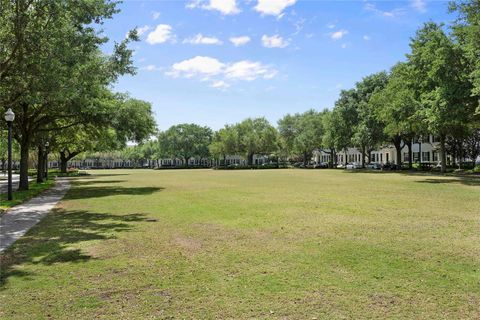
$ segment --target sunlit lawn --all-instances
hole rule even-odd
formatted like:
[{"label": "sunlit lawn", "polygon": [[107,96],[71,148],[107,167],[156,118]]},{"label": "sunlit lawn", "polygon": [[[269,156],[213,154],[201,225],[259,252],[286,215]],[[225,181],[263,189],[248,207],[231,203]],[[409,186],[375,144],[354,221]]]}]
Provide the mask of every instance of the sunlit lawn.
[{"label": "sunlit lawn", "polygon": [[342,171],[297,169],[252,171],[177,170],[167,171],[137,170],[94,171],[92,176],[77,178],[60,209],[50,215],[2,257],[2,281],[0,285],[0,318],[11,319],[89,319],[100,318],[117,319],[182,318],[213,319],[236,318],[288,319],[383,318],[453,319],[480,319],[480,179],[381,173],[355,173]]}]

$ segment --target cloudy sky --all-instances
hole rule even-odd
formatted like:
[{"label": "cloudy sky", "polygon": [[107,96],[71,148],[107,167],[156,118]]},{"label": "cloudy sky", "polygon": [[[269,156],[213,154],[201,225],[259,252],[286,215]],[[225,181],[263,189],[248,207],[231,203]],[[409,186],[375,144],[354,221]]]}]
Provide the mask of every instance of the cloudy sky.
[{"label": "cloudy sky", "polygon": [[395,62],[403,60],[409,49],[409,40],[425,21],[448,22],[455,18],[447,14],[447,2],[418,0],[406,1],[334,1],[312,0],[251,0],[127,1],[120,5],[121,13],[104,25],[104,33],[113,40],[121,40],[130,29],[137,27],[142,41],[134,44],[137,75],[121,78],[116,87],[117,91],[130,92],[132,96],[149,101],[153,104],[159,127],[163,130],[174,124],[192,122],[218,129],[226,123],[234,123],[248,117],[264,116],[273,123],[287,113],[302,112],[313,107],[319,110],[332,107],[341,89],[349,88],[366,75],[390,68]]}]

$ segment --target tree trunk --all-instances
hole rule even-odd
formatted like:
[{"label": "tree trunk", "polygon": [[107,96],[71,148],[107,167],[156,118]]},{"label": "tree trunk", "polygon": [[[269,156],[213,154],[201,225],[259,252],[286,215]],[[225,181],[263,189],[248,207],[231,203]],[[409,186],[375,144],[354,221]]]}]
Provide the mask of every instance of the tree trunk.
[{"label": "tree trunk", "polygon": [[38,146],[38,150],[37,171],[37,180],[36,178],[37,183],[41,183],[44,182],[45,160],[44,158],[45,156],[42,144]]},{"label": "tree trunk", "polygon": [[18,191],[24,190],[28,190],[29,188],[28,173],[28,165],[29,151],[30,143],[28,142],[22,142],[20,149],[20,175],[19,186]]},{"label": "tree trunk", "polygon": [[248,159],[248,165],[251,166],[253,165],[253,158],[254,154],[253,153],[249,153],[251,154],[248,154],[247,161]]},{"label": "tree trunk", "polygon": [[397,136],[393,138],[392,141],[395,147],[396,151],[396,163],[397,165],[401,165],[401,137],[399,136]]},{"label": "tree trunk", "polygon": [[365,162],[366,152],[366,148],[364,145],[362,148],[362,152],[361,167],[364,168],[365,168]]},{"label": "tree trunk", "polygon": [[227,168],[226,156],[225,154],[223,158],[224,164],[224,168]]},{"label": "tree trunk", "polygon": [[441,171],[442,173],[446,173],[446,156],[445,135],[441,134],[443,135],[440,135],[440,148],[441,166]]},{"label": "tree trunk", "polygon": [[66,174],[67,172],[68,161],[66,156],[64,151],[60,152],[60,172]]},{"label": "tree trunk", "polygon": [[412,149],[412,140],[409,140],[407,145],[408,149],[408,163],[409,169],[412,169],[413,167],[413,162],[412,158],[413,154]]},{"label": "tree trunk", "polygon": [[308,154],[309,153],[305,152],[303,154],[303,160],[304,166],[307,166],[308,163],[306,162],[308,162],[307,159]]}]

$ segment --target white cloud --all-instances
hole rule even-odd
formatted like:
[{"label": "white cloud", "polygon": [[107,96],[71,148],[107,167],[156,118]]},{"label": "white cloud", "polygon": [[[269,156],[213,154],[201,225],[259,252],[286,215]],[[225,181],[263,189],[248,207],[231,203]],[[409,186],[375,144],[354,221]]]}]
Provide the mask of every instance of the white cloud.
[{"label": "white cloud", "polygon": [[240,46],[244,45],[251,41],[251,38],[248,36],[241,36],[237,37],[232,37],[229,39],[232,44],[237,47]]},{"label": "white cloud", "polygon": [[347,43],[343,43],[341,46],[342,50],[343,49],[347,48],[348,44]]},{"label": "white cloud", "polygon": [[390,11],[384,11],[379,9],[373,4],[366,2],[365,5],[365,10],[374,12],[375,13],[381,16],[389,18],[394,18],[402,15],[405,14],[405,10],[400,8],[394,9]]},{"label": "white cloud", "polygon": [[327,25],[327,28],[332,29],[334,29],[336,25],[332,23],[332,24]]},{"label": "white cloud", "polygon": [[226,89],[230,87],[230,84],[229,84],[222,80],[217,80],[219,81],[215,81],[210,85],[212,88],[225,89]]},{"label": "white cloud", "polygon": [[275,35],[271,36],[263,35],[261,39],[262,41],[262,45],[267,48],[284,48],[288,46],[289,42],[285,40],[281,37],[279,35]]},{"label": "white cloud", "polygon": [[145,33],[150,30],[150,26],[146,25],[142,27],[138,27],[137,30],[138,35],[141,36]]},{"label": "white cloud", "polygon": [[254,9],[264,15],[272,15],[276,16],[280,18],[283,16],[283,12],[287,7],[295,4],[297,0],[258,0],[258,2]]},{"label": "white cloud", "polygon": [[151,71],[159,71],[163,70],[163,68],[155,66],[156,65],[148,65],[139,69],[142,69],[140,70]]},{"label": "white cloud", "polygon": [[278,71],[272,67],[261,63],[247,60],[243,60],[232,63],[225,63],[211,57],[205,56],[196,56],[196,57],[173,64],[170,70],[165,74],[173,77],[196,78],[201,81],[211,80],[211,87],[222,89],[229,87],[231,81],[252,81],[258,79],[270,79],[276,76]]},{"label": "white cloud", "polygon": [[152,14],[152,16],[153,20],[157,20],[160,16],[161,13],[157,11],[153,11]]},{"label": "white cloud", "polygon": [[427,11],[426,6],[426,1],[422,0],[411,0],[411,6],[416,10],[423,13]]},{"label": "white cloud", "polygon": [[218,38],[212,37],[203,36],[203,35],[199,33],[200,34],[195,35],[194,37],[190,38],[184,40],[183,43],[197,44],[214,45],[220,45],[223,43]]},{"label": "white cloud", "polygon": [[152,44],[160,44],[172,39],[173,37],[172,33],[171,32],[172,29],[170,25],[164,24],[159,24],[155,29],[155,30],[149,33],[147,39],[146,38],[147,43]]},{"label": "white cloud", "polygon": [[232,64],[226,68],[225,73],[226,78],[239,80],[252,81],[258,79],[258,78],[269,79],[273,78],[278,72],[274,69],[258,62],[253,62],[248,60],[244,60]]},{"label": "white cloud", "polygon": [[223,72],[225,64],[214,58],[203,56],[196,56],[196,57],[173,64],[171,70],[166,74],[174,77],[178,77],[182,76],[187,78],[191,78],[197,76],[201,77],[203,79],[207,79],[212,76],[217,75]]},{"label": "white cloud", "polygon": [[367,41],[371,40],[371,37],[367,35],[364,35],[363,38],[363,40]]},{"label": "white cloud", "polygon": [[216,10],[220,12],[225,15],[232,15],[237,14],[241,11],[237,5],[236,0],[192,0],[185,6],[190,9],[199,8],[207,10]]},{"label": "white cloud", "polygon": [[349,32],[346,30],[339,30],[330,34],[331,39],[336,41],[337,40],[341,39]]}]

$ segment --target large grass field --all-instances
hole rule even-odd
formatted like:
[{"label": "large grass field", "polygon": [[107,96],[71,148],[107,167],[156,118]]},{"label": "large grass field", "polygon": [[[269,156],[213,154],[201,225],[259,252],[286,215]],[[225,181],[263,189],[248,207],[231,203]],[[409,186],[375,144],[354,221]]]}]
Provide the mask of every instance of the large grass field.
[{"label": "large grass field", "polygon": [[480,319],[480,183],[479,179],[391,173],[359,173],[329,170],[277,170],[247,171],[183,170],[161,171],[138,170],[93,171],[90,177],[75,178],[73,187],[59,207],[2,256],[2,276],[0,284],[0,319],[169,319],[251,319],[337,319],[354,318]]}]

